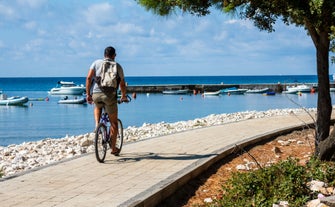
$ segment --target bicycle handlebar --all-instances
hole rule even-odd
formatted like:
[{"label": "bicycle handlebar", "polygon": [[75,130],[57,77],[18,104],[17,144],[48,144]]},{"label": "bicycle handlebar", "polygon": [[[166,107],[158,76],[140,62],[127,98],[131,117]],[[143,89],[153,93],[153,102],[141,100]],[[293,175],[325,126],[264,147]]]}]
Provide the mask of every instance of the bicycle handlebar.
[{"label": "bicycle handlebar", "polygon": [[124,103],[128,103],[131,102],[132,99],[131,98],[128,94],[126,97],[127,97],[127,100],[123,100],[119,99],[117,100],[118,104]]}]

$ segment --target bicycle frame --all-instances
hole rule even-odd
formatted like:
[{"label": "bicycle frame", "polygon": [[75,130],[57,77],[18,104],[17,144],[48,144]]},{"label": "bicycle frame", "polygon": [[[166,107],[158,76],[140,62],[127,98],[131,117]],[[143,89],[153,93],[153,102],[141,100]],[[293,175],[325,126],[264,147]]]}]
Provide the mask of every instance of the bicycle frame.
[{"label": "bicycle frame", "polygon": [[109,143],[110,141],[110,129],[111,125],[110,122],[108,115],[108,113],[103,110],[105,109],[102,109],[102,111],[100,119],[100,123],[103,123],[106,127],[107,128],[106,132],[106,136],[104,141]]}]

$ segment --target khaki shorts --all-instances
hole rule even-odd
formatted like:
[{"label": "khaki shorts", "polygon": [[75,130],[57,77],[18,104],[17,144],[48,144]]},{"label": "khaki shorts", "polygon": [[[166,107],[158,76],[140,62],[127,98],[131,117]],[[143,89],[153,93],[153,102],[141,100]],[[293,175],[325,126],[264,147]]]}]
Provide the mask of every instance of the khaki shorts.
[{"label": "khaki shorts", "polygon": [[108,97],[103,93],[94,93],[92,96],[92,98],[97,108],[102,108],[104,107],[106,112],[109,114],[113,114],[113,113],[117,112],[118,108],[117,105],[117,101],[116,99],[112,99]]}]

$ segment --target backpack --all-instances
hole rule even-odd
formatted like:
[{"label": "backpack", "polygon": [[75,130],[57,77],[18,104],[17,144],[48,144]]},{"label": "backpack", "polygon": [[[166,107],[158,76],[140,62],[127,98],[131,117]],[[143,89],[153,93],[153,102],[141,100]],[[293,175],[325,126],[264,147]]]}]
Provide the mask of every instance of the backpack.
[{"label": "backpack", "polygon": [[95,80],[102,92],[107,96],[111,98],[116,98],[116,94],[119,82],[119,77],[117,71],[117,63],[113,61],[105,60],[104,60],[101,67],[101,72],[100,76],[96,76]]}]

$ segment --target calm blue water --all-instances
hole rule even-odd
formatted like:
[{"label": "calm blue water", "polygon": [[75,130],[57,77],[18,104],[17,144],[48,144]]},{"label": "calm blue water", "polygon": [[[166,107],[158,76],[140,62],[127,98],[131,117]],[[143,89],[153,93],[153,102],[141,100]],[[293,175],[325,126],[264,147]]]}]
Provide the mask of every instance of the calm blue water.
[{"label": "calm blue water", "polygon": [[[59,138],[69,135],[78,135],[93,131],[94,125],[92,105],[61,105],[56,103],[62,96],[49,96],[47,91],[54,87],[59,80],[69,81],[73,81],[79,84],[85,84],[85,78],[81,77],[57,78],[0,78],[0,88],[9,96],[26,96],[33,98],[49,97],[49,101],[34,101],[28,102],[26,106],[22,107],[14,106],[0,106],[0,145],[5,146],[11,144],[19,144],[23,142],[40,140],[46,138]],[[252,94],[211,97],[204,98],[199,95],[186,95],[180,96],[156,94],[138,94],[137,99],[128,104],[123,104],[119,105],[119,115],[126,127],[131,126],[141,126],[145,123],[170,122],[200,118],[211,114],[230,113],[241,111],[254,110],[261,111],[270,109],[295,108],[299,107],[288,98],[290,98],[304,107],[316,107],[317,99],[317,94],[303,94],[302,96],[277,94],[274,96],[263,96],[260,94]],[[128,77],[127,81],[129,85],[149,85],[172,84],[218,84],[222,82],[228,84],[273,83],[292,83],[296,82],[303,83],[317,83],[317,76],[222,76],[208,77]]]}]

